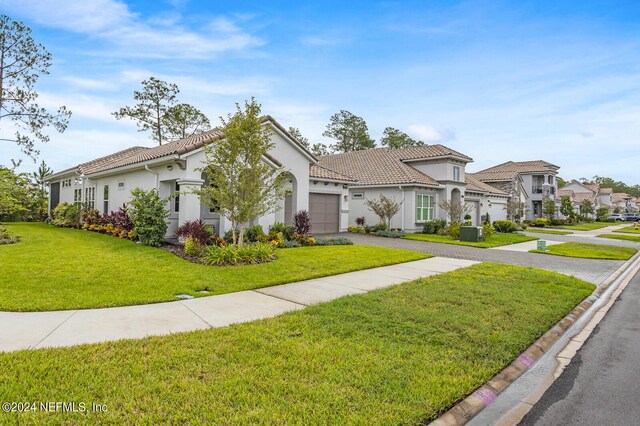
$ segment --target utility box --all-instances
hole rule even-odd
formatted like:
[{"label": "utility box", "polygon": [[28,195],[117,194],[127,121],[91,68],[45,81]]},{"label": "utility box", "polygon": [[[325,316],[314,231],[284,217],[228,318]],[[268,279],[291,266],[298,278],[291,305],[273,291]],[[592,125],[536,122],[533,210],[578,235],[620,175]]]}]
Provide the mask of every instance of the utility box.
[{"label": "utility box", "polygon": [[546,241],[542,240],[538,240],[537,243],[537,250],[540,251],[546,251]]},{"label": "utility box", "polygon": [[483,235],[483,228],[478,226],[462,226],[460,229],[460,241],[473,242],[480,242],[484,240]]}]

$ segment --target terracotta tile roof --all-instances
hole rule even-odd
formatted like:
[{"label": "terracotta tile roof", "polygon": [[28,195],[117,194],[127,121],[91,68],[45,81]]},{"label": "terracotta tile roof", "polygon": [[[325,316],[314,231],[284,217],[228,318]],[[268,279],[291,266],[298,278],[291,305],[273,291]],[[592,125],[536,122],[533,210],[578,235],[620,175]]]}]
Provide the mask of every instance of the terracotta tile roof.
[{"label": "terracotta tile roof", "polygon": [[585,200],[595,201],[595,194],[591,193],[583,192],[579,192],[581,193],[575,193],[573,198],[573,202],[574,201],[579,203]]},{"label": "terracotta tile roof", "polygon": [[569,196],[572,200],[575,194],[573,190],[567,189],[558,189],[557,192],[557,198],[560,198],[564,196]]},{"label": "terracotta tile roof", "polygon": [[423,146],[406,148],[398,150],[400,161],[413,161],[427,158],[440,157],[455,157],[470,162],[474,160],[472,158],[445,146],[438,144],[433,145],[425,145]]},{"label": "terracotta tile roof", "polygon": [[557,166],[542,160],[536,160],[534,161],[516,162],[510,161],[485,169],[475,173],[475,176],[482,181],[509,181],[514,179],[517,174],[528,173],[544,173],[555,172],[560,168]]},{"label": "terracotta tile roof", "polygon": [[598,184],[584,184],[584,186],[588,188],[594,192],[596,194],[600,192],[600,185]]},{"label": "terracotta tile roof", "polygon": [[600,188],[600,194],[613,194],[613,189],[611,188]]},{"label": "terracotta tile roof", "polygon": [[345,181],[356,182],[356,179],[346,175],[329,169],[318,164],[314,164],[310,166],[309,174],[311,178],[328,179],[334,180]]},{"label": "terracotta tile roof", "polygon": [[625,201],[625,200],[634,198],[634,197],[626,193],[612,193],[612,201],[615,202]]},{"label": "terracotta tile roof", "polygon": [[473,173],[465,173],[465,180],[467,184],[465,188],[467,192],[471,192],[490,193],[498,195],[509,196],[507,192],[502,191],[477,179]]},{"label": "terracotta tile roof", "polygon": [[[409,158],[417,158],[415,152],[408,153],[406,148],[399,150],[387,148],[372,148],[372,149],[329,155],[320,157],[319,162],[321,166],[336,172],[355,178],[360,185],[384,185],[417,184],[433,186],[440,186],[436,180],[405,163],[401,160]],[[439,156],[443,153],[439,148],[431,152],[438,155],[431,156]],[[427,150],[422,150],[419,158],[426,158]]]}]

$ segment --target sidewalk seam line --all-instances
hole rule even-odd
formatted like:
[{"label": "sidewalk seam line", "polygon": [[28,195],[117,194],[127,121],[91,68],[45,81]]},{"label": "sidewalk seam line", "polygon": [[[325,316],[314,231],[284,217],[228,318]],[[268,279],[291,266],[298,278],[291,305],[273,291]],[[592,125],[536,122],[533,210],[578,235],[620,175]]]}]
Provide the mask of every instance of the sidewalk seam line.
[{"label": "sidewalk seam line", "polygon": [[179,301],[181,304],[191,312],[198,318],[202,321],[210,328],[214,328],[214,326],[209,323],[203,318],[190,308],[189,306],[185,305],[183,301]]},{"label": "sidewalk seam line", "polygon": [[79,310],[76,310],[67,318],[63,321],[44,337],[33,346],[32,345],[31,349],[34,349],[64,324],[79,312]]},{"label": "sidewalk seam line", "polygon": [[[286,299],[282,297],[272,295],[267,293],[262,293],[259,288],[251,291],[262,295],[270,297],[291,303],[302,306],[309,306],[311,305],[306,305],[302,303],[293,301],[293,300]],[[330,300],[334,300],[336,299],[332,299]],[[273,287],[268,287],[271,288]]]}]

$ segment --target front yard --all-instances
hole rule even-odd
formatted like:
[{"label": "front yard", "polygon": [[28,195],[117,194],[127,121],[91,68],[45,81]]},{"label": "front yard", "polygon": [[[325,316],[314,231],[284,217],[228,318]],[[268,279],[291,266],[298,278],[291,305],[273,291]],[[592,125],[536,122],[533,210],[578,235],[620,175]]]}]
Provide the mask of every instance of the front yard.
[{"label": "front yard", "polygon": [[350,296],[271,319],[227,327],[139,340],[0,354],[0,379],[3,401],[72,401],[107,405],[107,413],[0,413],[0,423],[141,424],[416,424],[433,419],[495,375],[593,291],[594,285],[566,276],[530,268],[486,263],[358,296]]},{"label": "front yard", "polygon": [[480,242],[470,242],[455,240],[446,235],[426,234],[406,234],[403,238],[411,240],[423,241],[448,244],[460,245],[484,248],[488,248],[501,246],[519,243],[527,241],[537,240],[538,238],[513,233],[505,234],[495,233],[484,241]]},{"label": "front yard", "polygon": [[[214,267],[194,264],[159,249],[137,245],[133,242],[92,232],[60,228],[40,223],[17,223],[6,226],[23,238],[21,243],[0,246],[0,310],[21,311],[39,311],[107,307],[162,302],[175,300],[177,294],[187,294],[197,297],[253,289],[313,278],[426,258],[426,254],[402,250],[365,246],[342,246],[306,247],[277,250],[277,260],[269,263],[236,267]],[[208,294],[199,293],[207,289]]]},{"label": "front yard", "polygon": [[546,247],[546,251],[532,250],[530,252],[569,257],[616,260],[628,260],[638,251],[633,248],[596,244],[590,244],[570,242],[560,244],[554,245]]},{"label": "front yard", "polygon": [[612,232],[621,233],[636,234],[640,234],[640,229],[636,229],[635,226],[628,226],[617,230],[615,230]]},{"label": "front yard", "polygon": [[619,223],[609,222],[591,222],[589,223],[582,223],[574,225],[565,225],[561,227],[564,229],[570,230],[587,231],[601,229],[606,227],[619,225]]}]

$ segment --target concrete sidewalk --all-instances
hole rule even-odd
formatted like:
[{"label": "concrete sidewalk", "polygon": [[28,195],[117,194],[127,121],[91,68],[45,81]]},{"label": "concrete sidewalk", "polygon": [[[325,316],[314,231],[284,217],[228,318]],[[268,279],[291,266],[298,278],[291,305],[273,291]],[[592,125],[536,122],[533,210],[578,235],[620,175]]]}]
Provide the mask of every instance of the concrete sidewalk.
[{"label": "concrete sidewalk", "polygon": [[477,261],[439,257],[422,260],[253,290],[166,303],[112,308],[28,313],[0,312],[0,352],[49,347],[60,347],[132,338],[137,338],[217,327],[277,316],[285,312],[302,309],[306,306],[332,300],[347,295],[362,294],[372,290],[399,284],[420,278],[451,271],[478,263]]},{"label": "concrete sidewalk", "polygon": [[[533,240],[535,241],[530,241],[502,246],[495,247],[489,248],[492,250],[499,250],[521,252],[528,252],[537,249],[538,240]],[[554,241],[543,239],[539,239],[546,241],[546,246],[549,246],[563,243],[560,241]]]}]

